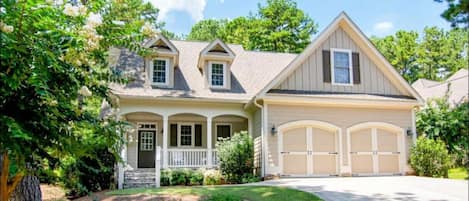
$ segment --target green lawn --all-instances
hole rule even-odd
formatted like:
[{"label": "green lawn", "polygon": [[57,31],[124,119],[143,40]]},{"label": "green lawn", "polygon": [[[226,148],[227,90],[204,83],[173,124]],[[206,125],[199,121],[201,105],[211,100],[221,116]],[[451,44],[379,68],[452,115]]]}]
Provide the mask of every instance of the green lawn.
[{"label": "green lawn", "polygon": [[468,173],[466,169],[462,167],[458,168],[456,168],[450,169],[448,173],[448,177],[451,179],[468,179]]},{"label": "green lawn", "polygon": [[282,187],[252,186],[201,186],[197,187],[165,187],[153,189],[146,188],[117,190],[106,193],[106,195],[119,195],[142,194],[149,194],[172,195],[176,194],[187,195],[198,195],[204,197],[208,201],[223,201],[221,200],[238,201],[246,200],[255,201],[283,201],[287,200],[304,201],[320,201],[321,199],[312,194],[297,190]]}]

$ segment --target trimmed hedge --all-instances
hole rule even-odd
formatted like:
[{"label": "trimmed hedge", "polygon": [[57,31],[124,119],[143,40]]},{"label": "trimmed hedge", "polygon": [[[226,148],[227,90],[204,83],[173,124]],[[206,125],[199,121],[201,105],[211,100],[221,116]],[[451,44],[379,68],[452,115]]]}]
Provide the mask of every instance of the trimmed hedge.
[{"label": "trimmed hedge", "polygon": [[[221,184],[222,179],[221,175],[218,170],[212,170],[196,169],[198,170],[190,169],[165,169],[161,171],[160,184],[163,186],[171,186],[182,185],[187,186],[202,185],[202,184],[206,185],[210,185]],[[219,176],[212,176],[217,175]]]}]

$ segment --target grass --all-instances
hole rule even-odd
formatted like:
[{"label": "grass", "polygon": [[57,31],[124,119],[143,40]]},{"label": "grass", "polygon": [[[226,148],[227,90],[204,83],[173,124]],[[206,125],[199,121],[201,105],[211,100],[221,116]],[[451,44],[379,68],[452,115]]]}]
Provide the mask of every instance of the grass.
[{"label": "grass", "polygon": [[460,167],[458,168],[453,168],[449,170],[448,174],[448,178],[453,179],[468,179],[468,172],[464,167]]},{"label": "grass", "polygon": [[170,195],[178,194],[181,195],[197,195],[206,198],[207,201],[223,201],[221,200],[238,201],[246,200],[255,201],[283,201],[287,200],[304,201],[318,201],[322,200],[313,194],[297,190],[281,187],[259,186],[200,186],[198,187],[171,187],[153,188],[151,189],[147,188],[127,189],[108,192],[106,195],[115,195],[147,194]]}]

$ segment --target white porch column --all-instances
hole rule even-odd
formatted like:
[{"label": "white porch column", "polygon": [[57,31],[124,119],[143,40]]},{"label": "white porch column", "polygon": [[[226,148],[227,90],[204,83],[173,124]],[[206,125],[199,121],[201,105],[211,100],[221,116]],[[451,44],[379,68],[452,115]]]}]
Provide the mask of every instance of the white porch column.
[{"label": "white porch column", "polygon": [[168,136],[169,130],[168,121],[168,117],[169,116],[165,115],[163,117],[163,168],[167,168],[168,166]]},{"label": "white porch column", "polygon": [[212,117],[207,117],[207,165],[208,167],[212,167],[213,166],[212,161],[212,127]]}]

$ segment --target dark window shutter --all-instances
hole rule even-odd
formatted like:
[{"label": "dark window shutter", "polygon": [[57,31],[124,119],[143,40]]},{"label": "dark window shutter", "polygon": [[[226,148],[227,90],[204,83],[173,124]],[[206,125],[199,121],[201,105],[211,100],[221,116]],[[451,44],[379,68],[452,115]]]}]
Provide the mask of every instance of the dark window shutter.
[{"label": "dark window shutter", "polygon": [[323,81],[326,83],[330,83],[331,81],[331,73],[330,56],[330,51],[328,50],[324,50],[322,51],[323,69]]},{"label": "dark window shutter", "polygon": [[202,125],[198,124],[196,124],[195,127],[195,146],[202,146]]},{"label": "dark window shutter", "polygon": [[356,84],[360,84],[360,68],[359,53],[355,52],[352,53],[352,57],[353,75],[353,83]]},{"label": "dark window shutter", "polygon": [[177,124],[171,124],[170,127],[170,146],[177,146]]}]

